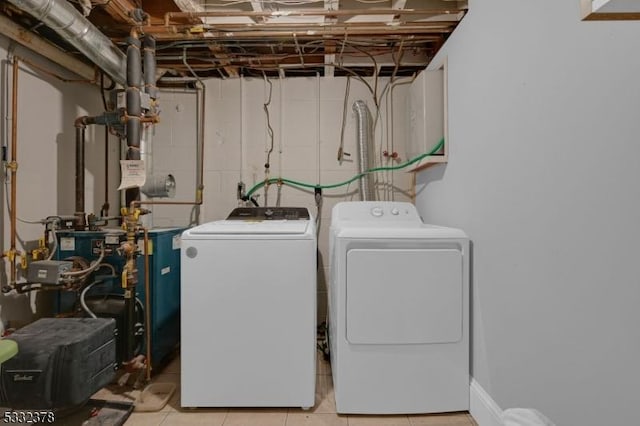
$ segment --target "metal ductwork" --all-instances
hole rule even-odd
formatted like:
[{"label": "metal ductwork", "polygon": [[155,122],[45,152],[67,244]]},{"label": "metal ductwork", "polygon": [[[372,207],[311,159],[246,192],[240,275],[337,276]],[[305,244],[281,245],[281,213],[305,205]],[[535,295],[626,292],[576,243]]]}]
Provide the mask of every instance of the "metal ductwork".
[{"label": "metal ductwork", "polygon": [[[359,100],[353,103],[353,110],[356,114],[356,133],[358,148],[358,169],[359,173],[363,173],[373,167],[372,161],[373,143],[372,125],[371,114],[367,106],[364,101]],[[375,187],[373,175],[370,173],[359,179],[359,189],[361,200],[366,201],[370,201],[375,200]]]},{"label": "metal ductwork", "polygon": [[108,75],[116,82],[125,85],[126,81],[126,57],[109,39],[75,9],[73,5],[65,0],[7,0],[13,5],[29,13],[49,27],[74,46]]}]

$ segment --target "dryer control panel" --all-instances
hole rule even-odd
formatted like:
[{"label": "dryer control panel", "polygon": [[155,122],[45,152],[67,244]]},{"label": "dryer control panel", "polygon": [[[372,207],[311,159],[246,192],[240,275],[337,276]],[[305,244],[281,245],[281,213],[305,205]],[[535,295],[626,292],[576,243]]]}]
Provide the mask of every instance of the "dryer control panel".
[{"label": "dryer control panel", "polygon": [[414,205],[406,202],[378,202],[372,201],[370,202],[348,202],[338,203],[334,208],[332,215],[333,220],[342,221],[342,220],[353,221],[371,221],[371,220],[388,222],[409,221],[423,223]]}]

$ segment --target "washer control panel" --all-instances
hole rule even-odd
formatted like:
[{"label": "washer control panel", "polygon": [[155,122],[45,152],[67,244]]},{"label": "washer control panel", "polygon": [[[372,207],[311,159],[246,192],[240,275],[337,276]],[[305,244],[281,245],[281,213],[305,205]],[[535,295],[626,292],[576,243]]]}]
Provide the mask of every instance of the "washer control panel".
[{"label": "washer control panel", "polygon": [[266,220],[310,220],[310,215],[308,209],[296,207],[241,207],[233,210],[227,218],[227,220],[261,221]]}]

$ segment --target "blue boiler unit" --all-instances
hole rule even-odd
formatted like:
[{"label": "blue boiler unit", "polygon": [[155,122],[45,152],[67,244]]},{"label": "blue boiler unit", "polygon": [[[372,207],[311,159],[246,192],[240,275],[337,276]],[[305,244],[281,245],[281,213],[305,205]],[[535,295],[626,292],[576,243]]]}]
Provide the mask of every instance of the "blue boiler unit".
[{"label": "blue boiler unit", "polygon": [[[146,302],[143,234],[137,235],[137,243],[141,253],[137,256],[138,283],[136,287],[138,327],[137,340],[139,344],[136,353],[146,353],[143,327],[149,326],[151,333],[151,345],[152,367],[156,368],[163,363],[178,345],[180,341],[180,237],[185,228],[158,228],[149,231],[150,325],[143,325],[145,320],[144,309]],[[99,317],[112,317],[116,319],[116,326],[119,330],[117,345],[118,361],[129,361],[123,359],[124,343],[124,307],[120,277],[125,260],[116,251],[122,241],[126,240],[126,234],[120,229],[95,231],[84,231],[62,230],[57,232],[58,246],[56,256],[58,260],[82,258],[90,262],[98,258],[104,246],[105,256],[102,262],[113,266],[116,277],[110,276],[111,272],[106,268],[99,269],[94,275],[93,279],[98,282],[87,292],[86,301],[89,308]],[[79,308],[79,292],[71,291],[60,291],[55,309],[57,314],[62,315],[81,312]]]}]

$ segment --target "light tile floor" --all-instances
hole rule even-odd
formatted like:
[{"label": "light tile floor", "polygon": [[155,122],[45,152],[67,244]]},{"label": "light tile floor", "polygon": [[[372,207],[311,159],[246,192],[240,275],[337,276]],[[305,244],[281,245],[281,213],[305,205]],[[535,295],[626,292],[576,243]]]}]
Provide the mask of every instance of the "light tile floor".
[{"label": "light tile floor", "polygon": [[[179,386],[180,372],[180,361],[178,357],[152,379],[153,383],[171,382],[177,385],[178,389],[167,405],[160,412],[142,413],[133,412],[124,426],[179,426],[186,425],[229,426],[410,426],[477,426],[472,417],[466,412],[447,414],[401,416],[384,416],[340,415],[336,414],[333,386],[329,364],[318,354],[316,394],[316,405],[306,412],[298,408],[264,409],[249,408],[245,409],[230,408],[194,409],[181,409],[180,404]],[[139,394],[139,390],[125,390],[116,386],[110,386],[95,394],[93,398],[124,401],[134,401]]]}]

